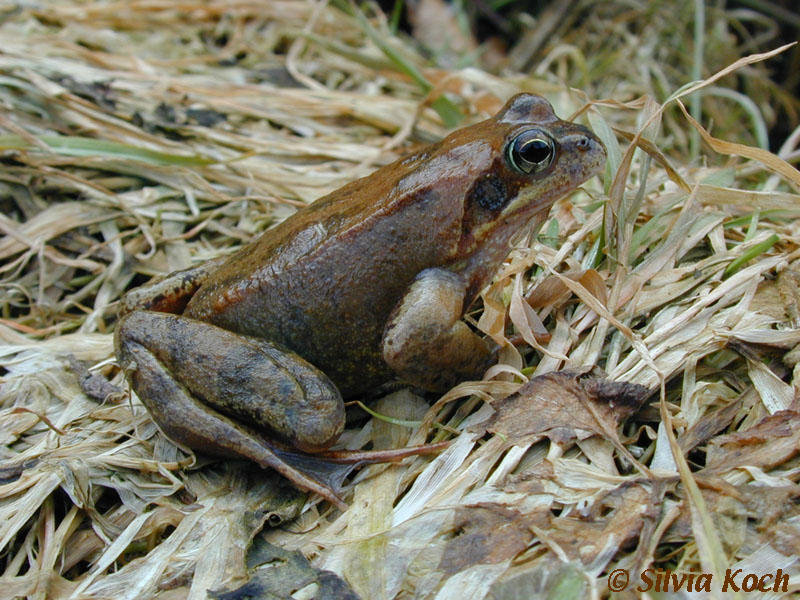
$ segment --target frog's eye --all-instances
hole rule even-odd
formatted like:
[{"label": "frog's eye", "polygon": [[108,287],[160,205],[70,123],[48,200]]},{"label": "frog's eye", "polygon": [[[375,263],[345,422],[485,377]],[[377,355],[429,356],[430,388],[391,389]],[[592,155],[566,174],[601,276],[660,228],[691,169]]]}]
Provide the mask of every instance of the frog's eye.
[{"label": "frog's eye", "polygon": [[555,146],[553,140],[546,134],[539,130],[528,130],[521,133],[508,144],[507,151],[507,159],[511,166],[519,172],[527,174],[535,174],[547,168],[551,163],[555,154]]}]

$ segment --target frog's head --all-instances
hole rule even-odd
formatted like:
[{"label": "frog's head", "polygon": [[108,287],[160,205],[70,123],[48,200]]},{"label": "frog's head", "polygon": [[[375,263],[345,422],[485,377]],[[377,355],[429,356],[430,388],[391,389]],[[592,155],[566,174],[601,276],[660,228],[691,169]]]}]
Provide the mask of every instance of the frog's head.
[{"label": "frog's head", "polygon": [[[606,150],[598,138],[588,129],[581,125],[561,120],[555,115],[551,106],[544,98],[529,94],[519,94],[511,99],[494,119],[506,132],[500,159],[494,163],[495,172],[487,175],[501,178],[507,184],[507,192],[499,202],[506,201],[499,216],[503,218],[519,213],[538,212],[537,207],[548,209],[554,201],[602,170],[606,159]],[[475,201],[489,206],[493,205],[493,199],[485,197],[480,191],[475,190]]]},{"label": "frog's head", "polygon": [[[561,120],[554,114],[552,107],[544,98],[530,94],[518,94],[509,100],[502,110],[493,118],[456,133],[448,139],[452,148],[470,148],[469,179],[463,183],[461,239],[455,254],[455,270],[480,271],[467,273],[476,285],[490,275],[477,265],[497,265],[508,253],[508,243],[513,234],[528,224],[536,227],[544,221],[553,203],[602,170],[606,159],[605,147],[591,131],[582,125]],[[463,142],[455,138],[466,135]]]}]

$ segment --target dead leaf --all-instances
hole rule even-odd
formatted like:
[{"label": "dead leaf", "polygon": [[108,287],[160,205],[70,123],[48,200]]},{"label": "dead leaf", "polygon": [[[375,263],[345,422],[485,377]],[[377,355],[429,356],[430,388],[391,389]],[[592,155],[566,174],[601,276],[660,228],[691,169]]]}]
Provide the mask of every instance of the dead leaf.
[{"label": "dead leaf", "polygon": [[555,442],[562,443],[595,435],[606,437],[614,435],[620,422],[638,410],[649,394],[649,390],[641,385],[619,382],[613,382],[589,376],[584,376],[575,371],[558,371],[534,378],[516,392],[494,405],[496,412],[485,424],[486,431],[504,436],[510,444],[519,444],[523,438],[539,435],[548,437]]},{"label": "dead leaf", "polygon": [[[781,271],[778,276],[776,286],[782,301],[780,304],[789,320],[791,326],[797,328],[800,323],[800,273],[794,268],[788,268]],[[780,313],[778,318],[784,317]]]},{"label": "dead leaf", "polygon": [[325,571],[312,567],[306,558],[298,551],[287,551],[258,538],[254,543],[248,554],[247,560],[249,568],[253,569],[253,576],[248,582],[233,590],[227,591],[209,591],[209,597],[218,600],[268,600],[293,597],[296,592],[317,585],[314,595],[305,597],[324,598],[328,600],[358,600],[358,597],[344,580],[329,571]]},{"label": "dead leaf", "polygon": [[795,402],[792,408],[780,411],[766,417],[749,429],[731,434],[717,437],[709,443],[705,468],[700,472],[704,475],[723,473],[744,466],[749,466],[767,469],[780,464],[800,453],[800,413]]},{"label": "dead leaf", "polygon": [[713,136],[707,131],[694,119],[689,114],[679,99],[678,104],[688,121],[698,132],[706,143],[715,151],[724,154],[739,156],[758,161],[771,170],[779,174],[789,182],[800,188],[800,172],[783,159],[765,149],[745,145],[720,139]]},{"label": "dead leaf", "polygon": [[537,514],[536,526],[549,542],[557,545],[571,560],[579,560],[585,565],[592,563],[599,554],[607,552],[611,547],[620,549],[636,539],[642,529],[646,518],[653,519],[657,518],[661,500],[664,494],[665,486],[657,486],[657,492],[639,484],[614,489],[592,505],[591,510],[587,516],[556,517],[548,510]]},{"label": "dead leaf", "polygon": [[552,462],[546,460],[538,463],[532,467],[527,469],[520,473],[516,473],[509,475],[503,483],[503,487],[504,491],[512,493],[517,492],[528,494],[537,494],[546,493],[545,482],[555,476]]},{"label": "dead leaf", "polygon": [[440,570],[448,574],[454,574],[476,564],[495,564],[514,557],[527,547],[533,536],[520,513],[500,505],[483,504],[478,506],[461,508],[456,511],[453,526],[453,537],[447,541],[439,566]]},{"label": "dead leaf", "polygon": [[684,453],[685,453],[702,444],[729,426],[742,406],[742,400],[738,399],[720,408],[707,413],[679,436],[678,443]]},{"label": "dead leaf", "polygon": [[[719,480],[713,481],[698,478],[698,482],[702,487],[702,494],[708,510],[714,520],[715,527],[727,551],[734,553],[745,543],[750,546],[770,544],[779,552],[787,556],[797,555],[800,551],[800,527],[796,522],[799,513],[800,486],[790,485],[777,487],[745,485],[731,486]],[[690,508],[684,501],[679,516],[666,532],[663,540],[669,543],[679,543],[693,538]],[[713,483],[720,483],[721,487],[713,487]],[[683,494],[680,487],[678,493]]]},{"label": "dead leaf", "polygon": [[[557,306],[566,301],[572,294],[565,284],[557,277],[551,275],[546,277],[530,291],[526,294],[525,298],[530,306],[534,309]],[[604,278],[594,269],[566,272],[563,276],[580,283],[606,306],[608,299]]]},{"label": "dead leaf", "polygon": [[503,302],[503,290],[507,282],[505,279],[499,279],[492,284],[481,294],[484,308],[478,322],[478,328],[487,334],[499,345],[504,345],[506,342],[505,334],[506,308]]},{"label": "dead leaf", "polygon": [[6,234],[0,240],[0,259],[6,259],[29,248],[35,248],[40,244],[79,227],[111,219],[115,216],[114,212],[107,209],[96,207],[79,202],[63,202],[46,208],[23,223],[18,223],[4,215],[0,214],[0,233]]},{"label": "dead leaf", "polygon": [[108,397],[113,396],[121,397],[123,393],[122,389],[112,384],[101,374],[90,372],[84,363],[78,360],[74,355],[70,354],[68,357],[69,364],[78,379],[79,384],[83,392],[90,398],[99,402],[104,402]]}]

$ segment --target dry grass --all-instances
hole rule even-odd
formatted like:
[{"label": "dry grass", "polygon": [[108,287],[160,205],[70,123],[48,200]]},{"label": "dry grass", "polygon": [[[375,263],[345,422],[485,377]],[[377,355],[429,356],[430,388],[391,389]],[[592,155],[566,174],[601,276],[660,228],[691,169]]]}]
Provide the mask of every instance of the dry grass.
[{"label": "dry grass", "polygon": [[[509,52],[511,66],[529,73],[431,67],[410,40],[388,34],[385,22],[305,1],[63,1],[46,4],[0,3],[0,364],[4,370],[0,390],[0,595],[11,598],[206,598],[206,589],[232,589],[249,578],[245,557],[254,534],[285,550],[300,550],[316,568],[336,572],[363,598],[581,597],[607,595],[605,574],[616,568],[722,573],[730,566],[757,573],[789,572],[793,591],[800,588],[798,356],[800,337],[799,252],[800,174],[797,129],[773,155],[763,149],[767,127],[781,114],[795,116],[799,101],[769,79],[770,57],[755,54],[775,47],[775,21],[756,13],[708,8],[704,37],[693,35],[693,4],[659,19],[668,3],[603,3],[590,12],[575,2],[551,24],[544,18]],[[404,390],[372,404],[372,410],[423,424],[412,430],[375,419],[346,433],[345,445],[388,447],[460,434],[442,456],[364,468],[350,484],[349,509],[343,513],[301,494],[274,475],[243,464],[203,464],[165,440],[127,389],[113,358],[111,339],[120,294],[152,277],[232,251],[294,209],[442,134],[452,119],[480,120],[520,89],[546,94],[562,117],[574,114],[601,135],[609,150],[607,174],[556,205],[538,240],[518,245],[470,318],[497,341],[512,339],[487,381],[462,383],[433,406]],[[478,425],[525,379],[565,368],[601,366],[612,380],[640,383],[652,391],[648,404],[620,427],[531,433],[518,439],[488,434]],[[293,563],[305,578],[298,598],[330,583],[306,565]],[[532,413],[555,400],[529,392]]]}]

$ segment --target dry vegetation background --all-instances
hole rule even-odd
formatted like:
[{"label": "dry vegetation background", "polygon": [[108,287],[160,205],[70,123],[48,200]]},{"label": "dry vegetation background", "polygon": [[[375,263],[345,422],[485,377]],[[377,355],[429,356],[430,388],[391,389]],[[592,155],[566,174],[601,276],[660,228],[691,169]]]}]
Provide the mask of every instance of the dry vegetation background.
[{"label": "dry vegetation background", "polygon": [[[800,498],[799,313],[800,201],[797,46],[771,57],[763,54],[797,38],[798,24],[790,3],[560,2],[540,8],[523,2],[476,2],[450,12],[439,2],[424,2],[388,16],[343,2],[200,0],[0,2],[0,598],[207,598],[287,598],[579,598],[607,596],[606,574],[615,568],[722,574],[729,566],[749,572],[791,574],[789,595],[800,589]],[[365,468],[347,483],[349,509],[341,512],[251,465],[208,461],[177,449],[159,433],[127,387],[113,358],[111,338],[120,294],[152,277],[233,251],[295,209],[459,125],[488,117],[520,89],[547,95],[560,115],[588,123],[609,147],[607,172],[557,204],[538,238],[522,241],[468,318],[497,341],[511,340],[488,381],[464,383],[433,404],[404,390],[370,404],[372,410],[410,423],[360,418],[342,439],[347,447],[386,447],[452,438],[454,444],[440,456]],[[583,371],[591,367],[647,389],[604,382]]]}]

